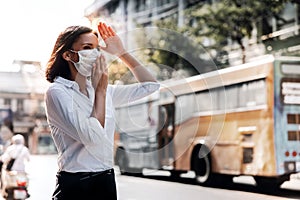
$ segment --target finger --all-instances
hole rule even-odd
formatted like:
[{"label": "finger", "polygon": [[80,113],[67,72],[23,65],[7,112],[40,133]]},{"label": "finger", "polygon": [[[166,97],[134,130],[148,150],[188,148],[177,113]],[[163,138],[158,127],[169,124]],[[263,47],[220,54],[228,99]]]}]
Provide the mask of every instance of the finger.
[{"label": "finger", "polygon": [[99,79],[96,77],[99,77],[100,69],[100,54],[95,61],[92,66],[92,77],[94,80]]},{"label": "finger", "polygon": [[107,34],[106,36],[105,28],[102,22],[101,21],[98,25],[98,30],[100,34],[100,35],[103,39],[103,40],[107,39]]},{"label": "finger", "polygon": [[111,36],[115,36],[116,34],[114,30],[113,31],[112,27],[109,26],[108,29],[109,33]]},{"label": "finger", "polygon": [[98,84],[99,80],[98,76],[99,78],[99,73],[97,73],[97,64],[95,63],[93,64],[92,73],[92,77],[91,78],[93,87],[94,87],[95,89]]},{"label": "finger", "polygon": [[93,77],[95,73],[96,65],[96,63],[93,63],[92,71],[91,76]]},{"label": "finger", "polygon": [[95,72],[98,73],[99,73],[100,61],[100,56],[98,56],[95,62],[96,67],[95,68]]},{"label": "finger", "polygon": [[101,27],[102,27],[102,31],[104,36],[107,37],[109,36],[108,28],[106,24],[104,22]]},{"label": "finger", "polygon": [[98,26],[98,30],[102,38],[103,31],[102,33],[102,22],[99,22]]},{"label": "finger", "polygon": [[109,66],[108,67],[106,62],[105,69],[105,73],[108,74],[108,70]]},{"label": "finger", "polygon": [[101,69],[100,68],[101,72],[105,72],[106,70],[106,63],[105,58],[102,54],[100,57],[100,59],[101,65],[100,63]]},{"label": "finger", "polygon": [[107,48],[109,47],[105,46],[99,46],[102,51],[107,51]]},{"label": "finger", "polygon": [[100,28],[101,26],[101,32],[102,32],[104,36],[109,37],[115,36],[116,34],[114,30],[113,30],[111,26],[106,25],[105,23],[101,23]]}]

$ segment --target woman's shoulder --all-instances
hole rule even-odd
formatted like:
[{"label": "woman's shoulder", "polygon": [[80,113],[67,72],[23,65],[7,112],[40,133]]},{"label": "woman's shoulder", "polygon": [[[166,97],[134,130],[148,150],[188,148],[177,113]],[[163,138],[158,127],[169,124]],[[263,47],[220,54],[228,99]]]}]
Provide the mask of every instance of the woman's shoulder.
[{"label": "woman's shoulder", "polygon": [[65,90],[63,86],[54,82],[54,83],[51,84],[48,88],[46,92],[47,95],[59,92],[64,92],[64,90]]},{"label": "woman's shoulder", "polygon": [[46,99],[57,99],[55,100],[59,101],[71,98],[72,95],[70,95],[70,90],[66,87],[60,84],[56,83],[52,83],[49,87],[45,94]]},{"label": "woman's shoulder", "polygon": [[74,81],[70,81],[61,77],[57,77],[54,81],[54,82],[49,85],[51,86],[49,86],[47,91],[49,92],[50,91],[65,91],[72,87],[74,83],[72,82]]}]

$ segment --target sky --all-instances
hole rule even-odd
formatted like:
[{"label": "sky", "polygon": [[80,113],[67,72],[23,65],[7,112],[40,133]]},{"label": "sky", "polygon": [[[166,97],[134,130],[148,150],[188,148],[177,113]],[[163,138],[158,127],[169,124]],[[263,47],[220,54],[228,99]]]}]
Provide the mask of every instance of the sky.
[{"label": "sky", "polygon": [[23,60],[38,61],[45,65],[51,53],[58,34],[70,25],[85,25],[89,26],[89,22],[84,16],[84,10],[95,1],[93,0],[5,0],[0,2],[0,59],[0,70],[10,71],[13,67],[12,64],[14,60]]}]

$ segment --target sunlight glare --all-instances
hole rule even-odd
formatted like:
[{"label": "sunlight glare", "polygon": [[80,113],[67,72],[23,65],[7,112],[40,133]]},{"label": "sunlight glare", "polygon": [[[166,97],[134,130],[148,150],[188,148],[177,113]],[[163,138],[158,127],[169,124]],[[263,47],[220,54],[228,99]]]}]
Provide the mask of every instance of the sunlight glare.
[{"label": "sunlight glare", "polygon": [[1,46],[0,53],[1,57],[0,70],[9,71],[14,60],[40,61],[44,67],[48,60],[57,37],[60,32],[70,25],[83,25],[90,26],[88,19],[84,17],[84,10],[93,3],[93,0],[53,0],[49,1],[33,0],[12,0],[8,1],[2,1],[0,7],[1,30],[0,35],[0,42]]}]

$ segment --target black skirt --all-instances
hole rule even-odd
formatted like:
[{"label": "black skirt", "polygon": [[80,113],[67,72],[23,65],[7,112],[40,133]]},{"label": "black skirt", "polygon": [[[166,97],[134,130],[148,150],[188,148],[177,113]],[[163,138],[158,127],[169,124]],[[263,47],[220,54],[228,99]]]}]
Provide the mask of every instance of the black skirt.
[{"label": "black skirt", "polygon": [[114,169],[109,169],[109,170],[98,172],[81,172],[73,173],[62,171],[58,172],[57,174],[56,187],[52,197],[53,200],[117,200],[117,196],[115,178]]}]

